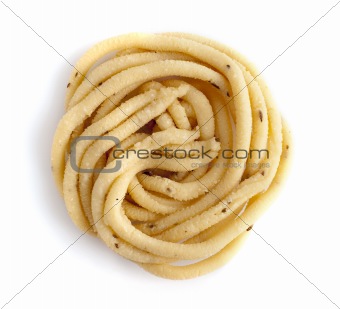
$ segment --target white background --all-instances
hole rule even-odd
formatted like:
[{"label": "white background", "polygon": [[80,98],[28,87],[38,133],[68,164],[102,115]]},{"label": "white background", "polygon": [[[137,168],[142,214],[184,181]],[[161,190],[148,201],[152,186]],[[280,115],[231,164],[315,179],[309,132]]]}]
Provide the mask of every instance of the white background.
[{"label": "white background", "polygon": [[[253,233],[241,252],[225,267],[204,277],[186,281],[171,281],[155,277],[110,251],[103,243],[88,235],[81,238],[10,302],[5,308],[189,308],[296,308],[336,308],[319,289],[340,307],[339,193],[340,189],[339,145],[340,121],[340,74],[340,4],[314,26],[263,73],[280,109],[290,124],[295,139],[294,160],[289,179],[276,202],[254,227],[266,242]],[[3,0],[27,25],[0,2],[1,38],[1,213],[0,306],[7,302],[81,235],[70,220],[54,185],[50,170],[50,149],[54,131],[63,111],[63,99],[71,67],[58,53],[74,64],[81,54],[94,43],[108,37],[130,32],[186,31],[196,33],[218,40],[235,48],[247,56],[261,70],[269,64],[335,4],[337,0],[309,1],[109,1],[17,1]],[[57,53],[27,26],[31,27],[59,52]]]}]

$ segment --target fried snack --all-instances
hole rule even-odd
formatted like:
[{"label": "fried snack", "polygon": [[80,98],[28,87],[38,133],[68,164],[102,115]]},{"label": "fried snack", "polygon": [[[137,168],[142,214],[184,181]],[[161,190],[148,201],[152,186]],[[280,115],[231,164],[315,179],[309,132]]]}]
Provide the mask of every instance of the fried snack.
[{"label": "fried snack", "polygon": [[[141,34],[137,33],[111,38],[99,43],[86,52],[75,66],[67,85],[66,112],[56,130],[52,151],[52,170],[58,188],[63,197],[69,214],[75,224],[83,231],[95,234],[115,252],[136,263],[146,270],[158,276],[173,279],[187,279],[205,274],[225,264],[238,250],[255,223],[266,209],[282,184],[289,161],[291,148],[290,134],[274,104],[268,89],[254,67],[242,56],[230,48],[202,37],[185,33]],[[111,141],[112,137],[120,141],[119,145]],[[179,266],[174,263],[179,261],[186,264]],[[170,148],[172,155],[167,155]]]}]

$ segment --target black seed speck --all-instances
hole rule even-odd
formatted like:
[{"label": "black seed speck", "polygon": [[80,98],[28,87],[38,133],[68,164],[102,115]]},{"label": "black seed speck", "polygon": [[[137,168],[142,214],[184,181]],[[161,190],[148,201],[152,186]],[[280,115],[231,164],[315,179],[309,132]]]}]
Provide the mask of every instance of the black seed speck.
[{"label": "black seed speck", "polygon": [[261,174],[263,177],[265,175],[265,171],[262,171]]},{"label": "black seed speck", "polygon": [[102,85],[102,82],[101,82],[97,85],[100,86]]},{"label": "black seed speck", "polygon": [[152,176],[153,174],[151,171],[147,170],[143,172],[143,174],[148,176]]},{"label": "black seed speck", "polygon": [[253,227],[253,225],[252,225],[248,227],[247,230],[248,231],[250,231]]},{"label": "black seed speck", "polygon": [[229,98],[230,96],[229,92],[228,91],[227,93],[226,93]]},{"label": "black seed speck", "polygon": [[153,228],[155,225],[153,224],[149,224],[149,228]]},{"label": "black seed speck", "polygon": [[76,78],[78,76],[78,72],[76,72],[75,75]]},{"label": "black seed speck", "polygon": [[67,86],[68,89],[71,84],[69,83],[68,83]]},{"label": "black seed speck", "polygon": [[222,213],[225,213],[227,210],[228,209],[224,208],[222,209]]},{"label": "black seed speck", "polygon": [[117,243],[115,243],[115,247],[118,249],[119,248],[119,244]]},{"label": "black seed speck", "polygon": [[229,70],[231,67],[228,63],[226,66]]},{"label": "black seed speck", "polygon": [[289,145],[286,145],[286,150],[288,150],[289,149]]},{"label": "black seed speck", "polygon": [[220,89],[220,88],[217,84],[210,82],[212,86],[213,86],[218,89]]},{"label": "black seed speck", "polygon": [[172,192],[171,188],[167,188],[166,191],[170,193]]},{"label": "black seed speck", "polygon": [[261,123],[263,120],[263,114],[261,110],[259,112],[259,116]]}]

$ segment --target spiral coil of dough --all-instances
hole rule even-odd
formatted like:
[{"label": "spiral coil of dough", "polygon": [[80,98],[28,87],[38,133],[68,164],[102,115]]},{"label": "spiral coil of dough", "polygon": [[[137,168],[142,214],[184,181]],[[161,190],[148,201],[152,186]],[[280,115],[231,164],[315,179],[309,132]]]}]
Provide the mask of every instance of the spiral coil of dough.
[{"label": "spiral coil of dough", "polygon": [[[236,253],[256,221],[266,209],[281,185],[289,159],[290,136],[266,86],[252,65],[238,53],[228,47],[198,36],[180,33],[162,34],[131,34],[107,39],[88,50],[75,66],[67,86],[66,111],[56,130],[52,152],[52,168],[56,183],[64,199],[70,217],[81,230],[94,233],[114,251],[156,275],[173,279],[186,279],[205,274],[223,265]],[[208,151],[208,155],[187,156],[192,149]],[[267,150],[266,156],[246,155],[254,150]],[[166,156],[165,149],[180,150],[177,156]],[[121,145],[113,143],[110,137],[116,137]],[[116,167],[119,162],[119,168],[113,172],[103,172]],[[188,261],[183,265],[175,265],[179,261]],[[77,139],[76,148],[69,146]],[[119,148],[120,157],[114,156]]]}]

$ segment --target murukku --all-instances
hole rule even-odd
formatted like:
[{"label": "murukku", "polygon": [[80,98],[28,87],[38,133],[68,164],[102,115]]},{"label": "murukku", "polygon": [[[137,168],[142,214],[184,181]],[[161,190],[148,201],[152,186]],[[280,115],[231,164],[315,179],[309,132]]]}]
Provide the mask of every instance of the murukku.
[{"label": "murukku", "polygon": [[[138,33],[111,38],[99,43],[87,51],[76,64],[67,85],[65,113],[58,125],[54,138],[52,152],[52,170],[58,188],[63,197],[71,220],[83,231],[95,234],[115,252],[134,262],[155,275],[172,279],[188,279],[208,273],[223,265],[236,254],[256,222],[267,208],[283,183],[290,158],[291,142],[289,130],[275,106],[268,88],[251,63],[233,49],[205,38],[183,33],[143,34]],[[175,264],[185,261],[186,265]]]}]

